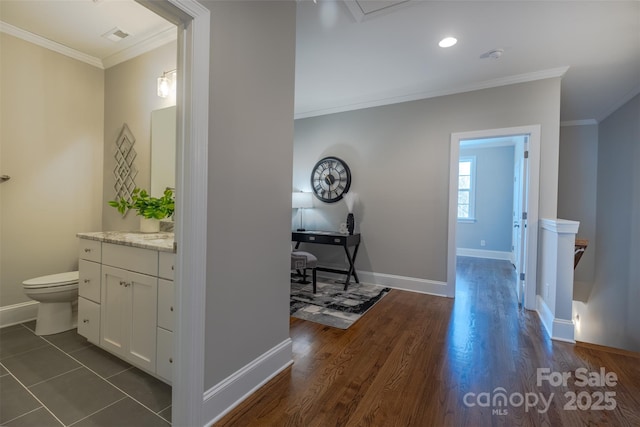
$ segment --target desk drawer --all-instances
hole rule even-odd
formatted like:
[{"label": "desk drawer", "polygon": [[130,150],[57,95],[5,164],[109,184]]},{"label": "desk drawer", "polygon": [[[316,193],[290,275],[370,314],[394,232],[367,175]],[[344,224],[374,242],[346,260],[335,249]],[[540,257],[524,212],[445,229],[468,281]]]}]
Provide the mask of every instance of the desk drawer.
[{"label": "desk drawer", "polygon": [[294,240],[300,242],[317,243],[322,244],[337,245],[344,246],[346,242],[347,236],[325,235],[315,235],[295,234],[294,232]]}]

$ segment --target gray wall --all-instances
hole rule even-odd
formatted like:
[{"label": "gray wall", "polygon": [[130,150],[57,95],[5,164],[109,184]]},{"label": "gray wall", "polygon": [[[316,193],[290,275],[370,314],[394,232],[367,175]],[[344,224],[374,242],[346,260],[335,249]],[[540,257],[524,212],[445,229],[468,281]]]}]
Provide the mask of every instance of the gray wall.
[{"label": "gray wall", "polygon": [[640,351],[640,311],[637,306],[640,299],[640,247],[639,243],[640,227],[640,94],[631,100],[599,124],[598,145],[597,201],[596,239],[594,284],[586,304],[576,303],[581,324],[575,339],[635,351]]},{"label": "gray wall", "polygon": [[[325,155],[335,155],[346,161],[353,172],[352,190],[359,195],[360,202],[355,210],[356,228],[362,232],[363,240],[356,265],[359,270],[446,282],[450,146],[451,133],[541,124],[540,217],[556,217],[557,203],[559,111],[560,95],[560,78],[533,82],[317,117],[295,120],[293,190],[310,191],[309,175],[314,163]],[[315,200],[315,209],[305,211],[306,228],[338,230],[340,223],[345,221],[347,210],[343,202],[328,205]],[[336,262],[335,256],[314,248],[326,262]],[[297,223],[293,220],[290,227],[295,228]]]},{"label": "gray wall", "polygon": [[[504,147],[476,148],[460,148],[460,156],[476,156],[476,205],[475,216],[476,222],[472,223],[459,222],[457,226],[456,244],[458,248],[511,252],[512,238],[513,206],[514,146]],[[481,240],[485,240],[486,246],[480,246]]]},{"label": "gray wall", "polygon": [[560,128],[560,149],[558,195],[558,218],[580,221],[579,231],[576,237],[589,240],[589,245],[575,271],[574,294],[574,299],[581,300],[588,298],[593,282],[595,268],[596,240],[596,196],[598,160],[598,125],[564,126]]},{"label": "gray wall", "polygon": [[290,228],[295,48],[295,2],[263,1],[210,1],[204,3],[211,11],[210,111],[208,177],[208,211],[207,282],[205,340],[205,391],[289,337],[290,245]]},{"label": "gray wall", "polygon": [[77,269],[78,259],[76,232],[100,229],[102,192],[103,100],[104,74],[102,70],[1,32],[0,39],[0,173],[10,175],[12,180],[0,185],[0,305],[5,306],[31,301],[23,294],[21,282],[29,278]]},{"label": "gray wall", "polygon": [[134,146],[137,156],[134,163],[139,172],[135,179],[136,186],[150,190],[151,130],[151,111],[175,105],[175,97],[161,98],[157,96],[157,79],[162,73],[176,68],[177,54],[177,42],[172,42],[158,48],[105,70],[105,96],[104,140],[103,199],[102,203],[103,213],[102,230],[139,230],[139,218],[134,211],[129,212],[124,218],[113,208],[106,203],[114,199],[116,194],[114,189],[115,179],[113,172],[116,164],[114,157],[116,141],[125,122],[136,139]]}]

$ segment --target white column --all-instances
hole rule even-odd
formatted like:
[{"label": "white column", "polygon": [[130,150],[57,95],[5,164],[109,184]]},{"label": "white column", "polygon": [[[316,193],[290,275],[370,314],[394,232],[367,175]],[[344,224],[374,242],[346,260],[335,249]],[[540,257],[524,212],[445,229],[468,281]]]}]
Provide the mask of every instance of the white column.
[{"label": "white column", "polygon": [[563,341],[574,342],[574,325],[572,317],[575,238],[580,222],[561,219],[541,219],[540,224],[540,253],[539,278],[536,301],[536,309],[546,330],[551,338]]}]

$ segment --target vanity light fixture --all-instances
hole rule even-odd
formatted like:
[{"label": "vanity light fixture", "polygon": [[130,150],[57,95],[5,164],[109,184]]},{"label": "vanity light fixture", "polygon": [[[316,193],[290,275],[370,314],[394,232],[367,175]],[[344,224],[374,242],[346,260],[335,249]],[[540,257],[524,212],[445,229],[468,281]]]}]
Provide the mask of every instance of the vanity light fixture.
[{"label": "vanity light fixture", "polygon": [[167,98],[171,94],[175,95],[176,89],[177,70],[174,69],[169,71],[163,72],[162,76],[157,79],[157,95],[162,98]]},{"label": "vanity light fixture", "polygon": [[457,42],[457,39],[454,37],[444,37],[438,44],[439,46],[443,48],[446,48],[454,46]]}]

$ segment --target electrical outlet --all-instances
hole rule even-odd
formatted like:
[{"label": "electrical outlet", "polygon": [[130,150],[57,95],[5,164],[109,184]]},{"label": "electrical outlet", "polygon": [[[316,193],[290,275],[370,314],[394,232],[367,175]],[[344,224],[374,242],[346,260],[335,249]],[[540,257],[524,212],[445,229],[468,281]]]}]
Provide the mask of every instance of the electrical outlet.
[{"label": "electrical outlet", "polygon": [[482,247],[486,246],[486,242],[485,240],[481,240],[480,242],[480,246]]}]

